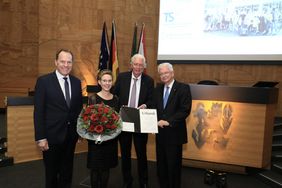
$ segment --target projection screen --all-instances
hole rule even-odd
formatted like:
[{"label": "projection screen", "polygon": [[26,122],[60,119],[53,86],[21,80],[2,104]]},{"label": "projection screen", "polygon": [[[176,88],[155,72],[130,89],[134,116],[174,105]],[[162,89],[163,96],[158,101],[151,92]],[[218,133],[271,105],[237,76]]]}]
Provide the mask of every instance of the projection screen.
[{"label": "projection screen", "polygon": [[158,61],[178,61],[183,63],[200,62],[241,62],[239,61],[261,62],[282,64],[282,0],[160,0],[159,26],[158,43]]}]

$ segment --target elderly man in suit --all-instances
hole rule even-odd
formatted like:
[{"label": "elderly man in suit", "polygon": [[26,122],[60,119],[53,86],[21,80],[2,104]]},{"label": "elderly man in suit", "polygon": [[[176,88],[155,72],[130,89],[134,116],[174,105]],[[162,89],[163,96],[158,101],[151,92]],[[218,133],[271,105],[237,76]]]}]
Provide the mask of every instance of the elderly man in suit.
[{"label": "elderly man in suit", "polygon": [[45,169],[45,181],[46,188],[70,188],[71,186],[73,166],[73,162],[75,146],[78,139],[78,135],[76,131],[77,118],[82,108],[82,97],[81,84],[79,79],[71,75],[70,74],[73,64],[73,55],[71,51],[62,49],[57,52],[55,60],[56,70],[53,72],[38,78],[35,86],[34,111],[35,139],[39,148],[42,152]]},{"label": "elderly man in suit", "polygon": [[184,84],[179,82],[174,79],[174,73],[173,66],[169,63],[163,63],[158,65],[158,71],[162,84],[158,85],[155,90],[154,95],[154,101],[158,116],[158,129],[159,133],[156,136],[156,144],[157,166],[157,172],[160,188],[181,188],[181,179],[182,157],[182,145],[187,143],[186,119],[190,112],[191,106],[191,98],[190,89],[189,85]]},{"label": "elderly man in suit", "polygon": [[[140,54],[135,54],[131,59],[131,66],[132,70],[128,72],[120,73],[116,81],[114,93],[119,97],[119,107],[123,106],[128,106],[141,109],[142,108],[150,108],[151,101],[153,95],[154,83],[153,79],[149,76],[143,73],[144,69],[146,65],[145,57]],[[144,133],[140,133],[124,132],[124,130],[121,134],[119,139],[120,143],[122,163],[122,171],[124,183],[124,188],[131,188],[132,186],[133,178],[131,172],[131,152],[132,138],[133,140],[137,157],[138,167],[139,182],[140,188],[148,187],[148,178],[147,159],[146,148],[148,137],[148,135]]]}]

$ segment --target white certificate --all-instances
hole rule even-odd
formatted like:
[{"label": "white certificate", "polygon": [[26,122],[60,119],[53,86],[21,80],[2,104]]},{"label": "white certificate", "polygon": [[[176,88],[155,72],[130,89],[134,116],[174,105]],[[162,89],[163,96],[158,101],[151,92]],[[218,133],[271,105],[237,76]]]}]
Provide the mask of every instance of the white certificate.
[{"label": "white certificate", "polygon": [[139,112],[140,118],[140,122],[141,126],[140,126],[142,134],[143,133],[158,133],[157,117],[157,113],[156,109],[140,109]]},{"label": "white certificate", "polygon": [[128,107],[122,107],[120,110],[121,120],[122,118],[122,124],[123,126],[122,131],[132,132],[141,133],[158,133],[157,118],[157,113],[156,109],[139,109]]}]

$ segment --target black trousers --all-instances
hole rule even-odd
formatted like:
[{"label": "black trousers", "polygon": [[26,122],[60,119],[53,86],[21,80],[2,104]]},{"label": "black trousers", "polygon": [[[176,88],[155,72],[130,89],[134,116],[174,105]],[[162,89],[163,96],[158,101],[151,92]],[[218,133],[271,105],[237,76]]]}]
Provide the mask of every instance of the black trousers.
[{"label": "black trousers", "polygon": [[172,145],[156,144],[157,165],[157,172],[160,188],[180,188],[181,186],[181,178],[182,158],[182,145]]},{"label": "black trousers", "polygon": [[45,167],[45,181],[46,188],[71,188],[73,169],[73,165],[74,153],[75,147],[77,140],[71,139],[66,139],[64,143],[60,144],[49,144],[49,150],[43,152],[43,159]]},{"label": "black trousers", "polygon": [[123,180],[125,184],[132,183],[133,179],[131,171],[131,155],[132,139],[134,144],[137,157],[138,171],[139,181],[140,185],[149,183],[148,182],[148,173],[147,160],[147,156],[146,147],[148,139],[148,134],[140,133],[122,132],[119,137],[120,146],[121,152],[122,166]]}]

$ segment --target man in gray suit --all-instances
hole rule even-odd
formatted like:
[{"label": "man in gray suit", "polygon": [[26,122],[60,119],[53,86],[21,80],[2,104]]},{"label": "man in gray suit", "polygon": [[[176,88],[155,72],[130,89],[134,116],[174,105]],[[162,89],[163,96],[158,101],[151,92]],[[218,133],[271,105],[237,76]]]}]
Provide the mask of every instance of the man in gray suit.
[{"label": "man in gray suit", "polygon": [[35,86],[34,107],[34,116],[35,140],[39,148],[42,152],[45,169],[45,174],[46,188],[70,188],[71,186],[73,167],[73,162],[75,146],[78,139],[78,135],[76,131],[77,118],[82,108],[82,97],[81,84],[79,79],[71,75],[70,74],[73,64],[73,55],[71,51],[62,49],[57,52],[55,60],[56,70],[53,72],[38,78]]}]

